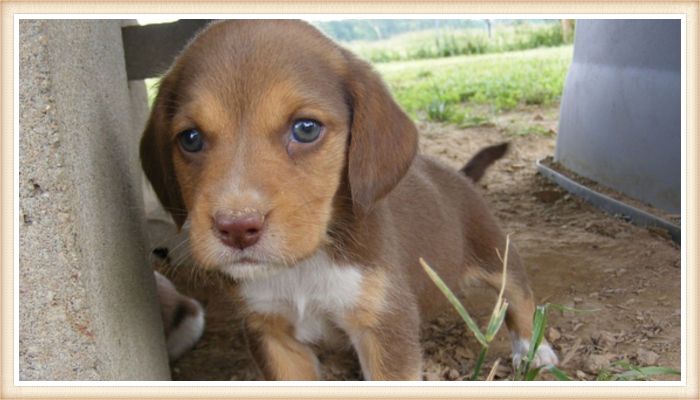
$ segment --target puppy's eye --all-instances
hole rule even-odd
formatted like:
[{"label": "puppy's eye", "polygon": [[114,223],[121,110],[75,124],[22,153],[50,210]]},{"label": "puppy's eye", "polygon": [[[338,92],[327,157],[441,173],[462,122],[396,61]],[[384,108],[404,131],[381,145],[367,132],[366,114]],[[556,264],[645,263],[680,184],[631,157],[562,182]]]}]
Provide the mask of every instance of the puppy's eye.
[{"label": "puppy's eye", "polygon": [[315,141],[320,135],[322,131],[323,127],[320,123],[314,120],[308,119],[302,119],[294,121],[292,125],[292,133],[293,139],[298,142],[305,143],[309,143]]},{"label": "puppy's eye", "polygon": [[178,134],[178,140],[182,149],[188,152],[198,152],[202,150],[204,144],[203,139],[201,134],[198,130],[194,129],[188,129]]}]

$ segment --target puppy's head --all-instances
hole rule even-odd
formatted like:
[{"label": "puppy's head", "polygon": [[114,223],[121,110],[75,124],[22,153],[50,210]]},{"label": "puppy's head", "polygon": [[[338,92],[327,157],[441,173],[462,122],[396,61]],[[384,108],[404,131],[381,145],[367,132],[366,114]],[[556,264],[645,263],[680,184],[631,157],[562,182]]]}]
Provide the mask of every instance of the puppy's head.
[{"label": "puppy's head", "polygon": [[311,255],[329,240],[327,232],[339,193],[350,193],[354,218],[363,218],[382,197],[389,193],[405,174],[415,155],[417,138],[415,126],[392,99],[387,89],[369,65],[335,44],[309,25],[298,21],[247,21],[217,22],[197,37],[180,56],[163,80],[141,143],[142,165],[160,200],[179,226],[190,220],[190,244],[194,258],[202,267],[219,269],[235,277],[242,277],[259,270],[289,266]]}]

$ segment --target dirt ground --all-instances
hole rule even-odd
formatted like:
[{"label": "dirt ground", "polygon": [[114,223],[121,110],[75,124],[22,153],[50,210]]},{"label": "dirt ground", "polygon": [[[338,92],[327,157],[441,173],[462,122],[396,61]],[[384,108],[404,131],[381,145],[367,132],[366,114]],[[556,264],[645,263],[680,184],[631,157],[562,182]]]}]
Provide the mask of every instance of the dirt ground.
[{"label": "dirt ground", "polygon": [[[586,311],[577,312],[553,310],[549,312],[546,336],[560,356],[562,370],[574,379],[593,380],[609,371],[621,371],[613,363],[622,359],[638,366],[662,366],[680,369],[681,267],[679,247],[664,235],[638,227],[606,214],[570,195],[536,174],[535,160],[553,154],[556,140],[557,107],[521,109],[498,117],[492,125],[463,129],[436,123],[420,123],[421,150],[458,168],[482,147],[504,141],[511,141],[510,153],[489,169],[481,183],[482,192],[527,265],[538,304],[551,303]],[[248,354],[240,328],[240,316],[223,283],[205,279],[196,279],[184,266],[166,271],[182,291],[197,298],[207,307],[207,325],[205,334],[196,347],[172,365],[173,379],[178,380],[258,380],[257,372]],[[425,326],[423,333],[425,380],[461,380],[470,375],[481,347],[454,312],[448,312]],[[320,354],[325,379],[362,379],[351,350]],[[510,342],[503,328],[485,361],[484,376],[499,358],[496,379],[513,379],[510,364]],[[465,300],[467,309],[484,327],[496,299],[490,292],[477,290]],[[537,133],[518,135],[524,126],[538,126]],[[679,379],[667,374],[654,379]],[[543,374],[540,379],[554,379],[551,375]]]}]

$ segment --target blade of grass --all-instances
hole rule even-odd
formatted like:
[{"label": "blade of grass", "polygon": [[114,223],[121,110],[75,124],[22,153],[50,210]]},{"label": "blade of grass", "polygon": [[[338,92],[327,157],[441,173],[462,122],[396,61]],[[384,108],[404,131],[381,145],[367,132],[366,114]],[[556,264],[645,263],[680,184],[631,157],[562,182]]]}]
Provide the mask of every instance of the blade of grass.
[{"label": "blade of grass", "polygon": [[646,378],[651,377],[657,375],[680,375],[680,372],[672,368],[651,366],[649,367],[641,367],[635,368],[631,370],[616,374],[614,376],[616,380],[633,380]]},{"label": "blade of grass", "polygon": [[629,370],[629,369],[633,369],[634,367],[630,362],[624,359],[620,359],[622,360],[615,361],[611,364],[614,366]]},{"label": "blade of grass", "polygon": [[478,356],[471,379],[473,381],[477,380],[480,374],[481,369],[483,365],[487,351],[488,351],[488,347],[483,347]]},{"label": "blade of grass", "polygon": [[503,265],[501,286],[496,304],[494,307],[486,332],[486,340],[490,343],[502,325],[508,305],[507,300],[503,298],[507,279],[507,269],[510,241],[510,237],[509,233],[506,237],[506,241],[504,255],[502,258],[498,249],[496,249],[496,252]]},{"label": "blade of grass", "polygon": [[533,320],[533,334],[528,353],[528,359],[533,360],[536,352],[540,345],[544,337],[544,332],[546,324],[546,310],[547,306],[539,305],[536,309]]},{"label": "blade of grass", "polygon": [[544,367],[544,369],[551,373],[557,380],[562,381],[571,381],[571,379],[566,373],[552,365],[551,365]]},{"label": "blade of grass", "polygon": [[526,379],[530,372],[530,365],[533,360],[538,349],[544,337],[544,331],[546,324],[546,313],[547,305],[539,305],[536,309],[533,318],[533,330],[530,345],[523,369]]},{"label": "blade of grass", "polygon": [[427,264],[423,258],[419,258],[419,262],[428,275],[442,292],[453,306],[475,336],[477,340],[483,347],[488,348],[488,342],[474,321],[454,294],[444,282],[431,267]]},{"label": "blade of grass", "polygon": [[546,303],[547,307],[557,309],[555,310],[561,311],[565,311],[577,313],[588,313],[600,311],[600,309],[578,309],[558,304],[550,303]]},{"label": "blade of grass", "polygon": [[536,368],[528,369],[525,375],[524,380],[527,381],[533,381],[538,375],[540,371],[541,367]]},{"label": "blade of grass", "polygon": [[506,313],[508,306],[508,302],[504,301],[501,308],[499,315],[493,315],[489,322],[486,333],[485,337],[488,342],[491,342],[497,333],[500,329],[503,323]]},{"label": "blade of grass", "polygon": [[[497,302],[497,306],[501,304],[503,300],[503,296],[506,284],[507,268],[508,254],[509,252],[510,236],[508,233],[506,236],[506,243],[503,257],[501,260],[503,265],[503,269],[501,286]],[[500,254],[497,248],[496,251],[500,259]]]},{"label": "blade of grass", "polygon": [[500,358],[498,358],[494,363],[486,379],[486,381],[493,381],[494,378],[498,367],[500,363]]}]

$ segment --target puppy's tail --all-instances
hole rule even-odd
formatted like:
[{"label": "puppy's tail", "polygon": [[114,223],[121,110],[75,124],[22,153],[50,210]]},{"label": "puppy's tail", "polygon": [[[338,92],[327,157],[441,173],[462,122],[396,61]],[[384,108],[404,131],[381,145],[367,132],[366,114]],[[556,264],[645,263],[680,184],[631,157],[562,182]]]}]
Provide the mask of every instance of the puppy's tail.
[{"label": "puppy's tail", "polygon": [[487,147],[481,150],[475,155],[472,158],[460,171],[476,183],[482,178],[487,168],[496,161],[504,156],[507,151],[509,146],[508,141],[500,144]]}]

